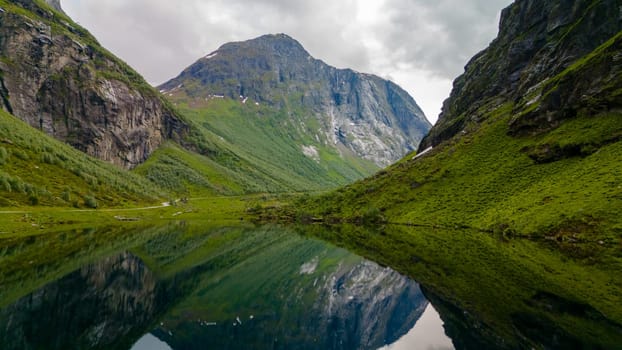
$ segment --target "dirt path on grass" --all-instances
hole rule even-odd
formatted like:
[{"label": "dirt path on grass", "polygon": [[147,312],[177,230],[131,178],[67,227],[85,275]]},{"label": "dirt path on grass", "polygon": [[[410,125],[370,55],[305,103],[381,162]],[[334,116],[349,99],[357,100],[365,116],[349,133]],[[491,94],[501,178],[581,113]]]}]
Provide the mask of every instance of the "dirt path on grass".
[{"label": "dirt path on grass", "polygon": [[[108,212],[133,211],[150,210],[163,208],[171,206],[170,202],[165,202],[158,206],[153,206],[137,208],[126,208],[104,209],[71,209],[51,210],[58,212]],[[27,214],[36,212],[40,212],[33,210],[34,211],[18,210],[16,211],[0,211],[0,214]]]}]

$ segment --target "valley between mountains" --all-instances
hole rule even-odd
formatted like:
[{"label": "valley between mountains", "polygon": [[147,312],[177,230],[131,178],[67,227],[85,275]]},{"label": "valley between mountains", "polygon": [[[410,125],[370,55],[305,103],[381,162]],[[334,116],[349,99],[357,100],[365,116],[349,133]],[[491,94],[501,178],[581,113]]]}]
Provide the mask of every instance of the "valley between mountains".
[{"label": "valley between mountains", "polygon": [[[135,240],[116,231],[141,232],[156,238],[162,233],[145,226],[160,225],[192,242],[202,226],[216,238],[200,251],[222,265],[228,258],[215,253],[222,244],[232,256],[242,255],[215,226],[278,224],[306,236],[325,239],[424,283],[423,292],[440,311],[456,348],[607,348],[622,345],[622,122],[622,4],[617,0],[582,0],[560,1],[516,0],[501,12],[498,37],[466,64],[464,73],[456,79],[437,123],[432,126],[413,97],[395,83],[371,74],[336,68],[314,57],[295,39],[285,34],[269,34],[244,41],[227,43],[206,55],[160,86],[152,87],[134,70],[99,44],[98,40],[63,12],[58,0],[0,0],[0,242],[0,260],[16,251],[36,262],[43,261],[45,247],[29,247],[30,241],[58,236],[49,245],[48,260],[72,259],[62,248],[66,232],[109,232],[91,239],[99,257],[108,251],[98,244],[109,235],[120,242]],[[19,284],[8,265],[0,269],[13,288],[9,294],[12,302],[68,271],[66,267],[42,269]],[[156,270],[164,251],[141,241],[131,251]],[[181,255],[172,257],[182,276],[194,266]],[[236,230],[234,240],[250,245]],[[16,266],[31,271],[23,260]]]}]

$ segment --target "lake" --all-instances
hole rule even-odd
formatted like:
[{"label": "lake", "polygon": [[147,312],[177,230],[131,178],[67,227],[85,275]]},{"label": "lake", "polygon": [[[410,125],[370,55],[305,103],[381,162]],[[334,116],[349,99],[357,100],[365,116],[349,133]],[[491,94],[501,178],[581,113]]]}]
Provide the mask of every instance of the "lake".
[{"label": "lake", "polygon": [[135,224],[54,232],[39,236],[0,239],[0,349],[383,349],[620,348],[622,341],[621,287],[617,249],[590,245],[570,247],[523,240],[509,240],[477,232],[398,227],[369,228],[350,226],[327,227],[317,226],[280,227],[228,224],[201,221],[169,223],[155,226]]}]

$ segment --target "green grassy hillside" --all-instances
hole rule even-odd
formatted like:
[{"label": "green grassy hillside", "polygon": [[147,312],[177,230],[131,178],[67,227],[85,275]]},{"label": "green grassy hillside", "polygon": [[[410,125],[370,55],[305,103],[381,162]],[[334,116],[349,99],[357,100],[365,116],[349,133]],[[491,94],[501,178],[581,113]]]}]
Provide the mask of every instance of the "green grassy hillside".
[{"label": "green grassy hillside", "polygon": [[[178,108],[195,129],[188,142],[191,146],[183,148],[170,144],[163,147],[144,164],[138,167],[136,171],[164,188],[180,194],[202,194],[207,193],[232,194],[266,192],[282,192],[315,191],[335,188],[371,174],[379,168],[372,163],[353,156],[346,149],[340,154],[333,148],[313,138],[312,126],[306,127],[295,125],[279,111],[271,107],[227,99],[214,99],[198,104],[192,100],[192,106],[180,101]],[[315,150],[317,154],[305,155],[302,145]],[[195,149],[197,153],[188,150]]]},{"label": "green grassy hillside", "polygon": [[357,220],[383,218],[393,222],[422,225],[465,226],[508,233],[577,237],[620,237],[622,230],[619,214],[622,203],[622,164],[620,160],[622,141],[613,142],[591,149],[591,154],[571,157],[548,163],[538,163],[530,157],[530,150],[545,148],[549,145],[573,145],[581,148],[596,147],[597,141],[622,136],[622,113],[608,113],[596,116],[583,116],[567,122],[551,133],[534,137],[518,138],[507,136],[508,120],[512,117],[510,104],[496,108],[495,117],[486,122],[477,130],[458,140],[446,143],[418,159],[410,157],[369,179],[305,203],[310,215]]},{"label": "green grassy hillside", "polygon": [[31,205],[66,206],[84,207],[117,206],[140,203],[152,203],[166,195],[150,182],[134,174],[126,172],[111,165],[95,159],[67,145],[60,142],[33,128],[4,111],[0,111],[0,207]]},{"label": "green grassy hillside", "polygon": [[[609,62],[617,57],[622,41],[622,35],[617,35],[590,54],[557,75],[540,84],[541,94],[534,90],[531,103],[511,102],[499,103],[499,98],[492,98],[478,110],[478,121],[467,123],[458,135],[441,143],[430,152],[417,158],[410,155],[397,164],[369,179],[305,203],[306,214],[336,220],[381,220],[409,224],[453,227],[465,226],[517,235],[533,235],[573,241],[598,240],[605,242],[622,237],[622,222],[619,215],[622,205],[622,114],[618,108],[620,75]],[[567,91],[584,96],[581,100],[572,99],[573,114],[565,112],[564,118],[550,124],[540,121],[540,130],[515,133],[517,122],[525,124],[535,120],[527,116],[538,109],[538,104],[547,102]],[[605,70],[608,83],[589,86]],[[587,88],[580,82],[588,82]]]}]

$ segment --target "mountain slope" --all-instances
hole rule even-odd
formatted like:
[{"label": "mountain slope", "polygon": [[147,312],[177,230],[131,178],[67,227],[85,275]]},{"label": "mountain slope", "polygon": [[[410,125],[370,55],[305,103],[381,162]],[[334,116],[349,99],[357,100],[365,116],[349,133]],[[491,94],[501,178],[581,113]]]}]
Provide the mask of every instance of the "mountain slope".
[{"label": "mountain slope", "polygon": [[[519,0],[502,12],[500,36],[467,66],[465,75],[458,79],[438,124],[421,147],[436,147],[418,157],[408,156],[399,163],[374,177],[307,204],[308,213],[328,217],[377,220],[382,218],[397,222],[431,225],[469,226],[511,234],[533,234],[573,241],[579,239],[620,239],[622,227],[618,214],[622,205],[622,165],[619,160],[622,149],[622,100],[619,93],[622,83],[620,59],[622,39],[616,1],[598,1],[546,2]],[[517,51],[525,43],[534,43],[533,50]]]},{"label": "mountain slope", "polygon": [[0,93],[2,109],[11,113],[33,126],[97,158],[128,168],[134,167],[142,162],[166,139],[181,139],[188,129],[185,125],[153,88],[149,85],[134,71],[99,45],[91,35],[61,12],[59,1],[27,0],[10,1],[0,0]]},{"label": "mountain slope", "polygon": [[216,51],[202,58],[182,72],[179,76],[160,86],[160,90],[176,102],[185,102],[190,108],[201,109],[205,101],[220,99],[236,100],[244,104],[268,106],[279,112],[285,112],[282,122],[289,121],[299,134],[308,135],[313,144],[306,147],[323,145],[333,148],[345,155],[351,155],[374,162],[379,166],[386,166],[416,147],[431,126],[413,99],[403,90],[393,83],[372,75],[358,73],[351,70],[337,69],[315,59],[295,40],[283,34],[267,35],[247,41],[225,44]]},{"label": "mountain slope", "polygon": [[[284,113],[269,107],[243,104],[239,101],[220,99],[207,102],[198,110],[179,103],[178,108],[193,128],[193,133],[186,143],[194,145],[197,154],[184,149],[173,150],[166,147],[155,153],[153,157],[137,168],[137,172],[145,175],[160,185],[178,193],[199,193],[206,184],[220,194],[254,192],[275,192],[318,191],[345,185],[372,173],[378,169],[375,164],[325,145],[314,143],[311,137],[300,133]],[[187,174],[194,173],[190,177],[181,175],[180,168]]]},{"label": "mountain slope", "polygon": [[93,207],[142,203],[151,203],[164,196],[153,184],[138,176],[91,157],[38,131],[4,111],[0,111],[0,207],[28,205],[53,205],[58,206]]}]

